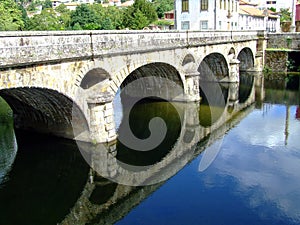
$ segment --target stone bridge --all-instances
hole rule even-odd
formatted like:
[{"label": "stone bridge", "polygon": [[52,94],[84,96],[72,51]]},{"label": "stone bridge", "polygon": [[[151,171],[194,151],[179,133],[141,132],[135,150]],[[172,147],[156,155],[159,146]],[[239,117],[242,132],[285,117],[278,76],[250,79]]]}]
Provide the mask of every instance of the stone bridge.
[{"label": "stone bridge", "polygon": [[[246,70],[251,71],[261,71],[264,63],[264,51],[266,44],[266,38],[264,33],[252,32],[221,32],[173,31],[163,32],[141,31],[68,31],[56,32],[0,32],[0,96],[6,100],[13,110],[16,127],[55,135],[69,138],[100,143],[109,142],[116,139],[116,132],[114,118],[113,100],[117,92],[134,80],[144,77],[165,78],[179,85],[183,91],[180,101],[197,101],[201,100],[200,87],[201,83],[205,81],[229,82],[234,83],[239,82],[239,71]],[[151,89],[156,92],[155,80],[140,88],[142,90]],[[173,100],[166,87],[161,89],[168,100]]]}]

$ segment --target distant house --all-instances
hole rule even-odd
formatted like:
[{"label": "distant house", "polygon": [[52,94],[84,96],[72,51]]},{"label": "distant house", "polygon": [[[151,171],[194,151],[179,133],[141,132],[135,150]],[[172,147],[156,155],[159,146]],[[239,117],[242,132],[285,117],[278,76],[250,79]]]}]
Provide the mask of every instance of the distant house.
[{"label": "distant house", "polygon": [[121,6],[121,0],[109,0],[109,6]]},{"label": "distant house", "polygon": [[67,9],[72,10],[76,10],[76,7],[80,5],[82,3],[74,2],[67,2],[69,3],[64,3],[64,5],[65,5]]},{"label": "distant house", "polygon": [[168,11],[164,13],[164,19],[161,21],[163,21],[159,27],[161,30],[173,30],[174,28],[174,21],[175,19],[174,10],[170,10],[172,11]]},{"label": "distant house", "polygon": [[294,2],[298,1],[296,0],[256,0],[256,1],[258,4],[258,8],[262,10],[272,8],[276,9],[276,12],[279,12],[281,8],[288,9],[292,10]]},{"label": "distant house", "polygon": [[128,0],[130,1],[126,1],[122,3],[121,3],[120,7],[128,7],[134,4],[134,1],[132,0]]},{"label": "distant house", "polygon": [[176,24],[176,29],[183,30],[238,30],[238,17],[239,5],[238,0],[175,0],[175,8],[176,16],[175,14]]},{"label": "distant house", "polygon": [[169,20],[174,20],[174,10],[170,10],[172,11],[165,12],[164,15],[164,19]]},{"label": "distant house", "polygon": [[83,4],[92,4],[96,1],[94,0],[74,0],[76,1],[70,0],[51,0],[53,8],[55,8],[59,6],[60,4],[64,4],[67,8],[67,9],[71,10],[75,10],[78,5]]},{"label": "distant house", "polygon": [[240,5],[239,18],[239,29],[242,30],[263,30],[271,32],[275,32],[280,30],[280,23],[279,16],[275,13],[269,10],[261,10],[259,9],[257,4],[248,2],[243,0],[240,0],[239,5]]},{"label": "distant house", "polygon": [[267,17],[266,31],[271,32],[279,32],[280,30],[280,16],[279,14],[274,12],[270,10],[266,10],[268,9],[264,10],[264,13]]},{"label": "distant house", "polygon": [[239,15],[239,29],[242,30],[265,30],[265,23],[266,25],[265,17],[266,17],[263,12],[257,8],[256,9],[257,4],[255,4],[240,0]]}]

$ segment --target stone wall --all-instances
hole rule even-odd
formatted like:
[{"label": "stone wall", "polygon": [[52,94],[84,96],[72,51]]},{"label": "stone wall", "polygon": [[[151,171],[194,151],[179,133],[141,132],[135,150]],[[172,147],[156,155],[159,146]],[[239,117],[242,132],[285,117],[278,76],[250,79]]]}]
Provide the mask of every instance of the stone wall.
[{"label": "stone wall", "polygon": [[277,50],[279,51],[266,51],[265,54],[265,67],[271,70],[267,72],[287,72],[287,66],[286,66],[288,58],[288,53],[287,51],[283,51]]},{"label": "stone wall", "polygon": [[297,33],[278,33],[272,34],[274,33],[269,33],[268,36],[267,48],[283,49],[289,49],[296,50],[300,50],[300,35]]}]

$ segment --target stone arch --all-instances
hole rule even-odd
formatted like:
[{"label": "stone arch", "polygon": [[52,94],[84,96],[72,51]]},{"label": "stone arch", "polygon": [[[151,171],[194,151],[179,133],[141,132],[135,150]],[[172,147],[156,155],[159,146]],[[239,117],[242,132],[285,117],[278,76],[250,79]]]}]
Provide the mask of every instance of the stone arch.
[{"label": "stone arch", "polygon": [[139,63],[133,62],[129,65],[128,65],[118,72],[112,79],[111,86],[107,89],[115,94],[116,94],[119,88],[139,78],[146,77],[159,77],[171,80],[172,81],[179,85],[185,90],[185,85],[184,78],[177,68],[170,64],[162,62],[143,62]]},{"label": "stone arch", "polygon": [[224,55],[215,52],[208,55],[204,57],[204,58],[201,62],[199,68],[198,66],[198,70],[200,73],[200,77],[202,80],[213,81],[220,81],[225,78],[229,76],[229,73],[228,64]]},{"label": "stone arch", "polygon": [[80,83],[80,87],[84,89],[88,89],[105,80],[109,78],[110,78],[110,74],[105,70],[101,68],[93,68],[85,74]]},{"label": "stone arch", "polygon": [[197,72],[197,68],[196,61],[193,55],[189,53],[183,58],[181,65],[183,69],[185,75],[194,74]]},{"label": "stone arch", "polygon": [[0,90],[0,95],[9,105],[13,109],[15,127],[17,128],[44,133],[67,138],[74,139],[73,128],[85,130],[88,130],[86,119],[80,108],[72,99],[61,93],[52,89],[32,87],[22,87],[18,88],[4,89]]},{"label": "stone arch", "polygon": [[242,71],[248,70],[253,68],[254,66],[254,57],[253,53],[251,49],[247,47],[244,47],[239,53],[237,57],[237,58],[240,62],[239,70]]},{"label": "stone arch", "polygon": [[195,63],[195,59],[193,55],[189,53],[186,55],[185,56],[182,61],[181,65],[184,66],[187,64],[191,63]]}]

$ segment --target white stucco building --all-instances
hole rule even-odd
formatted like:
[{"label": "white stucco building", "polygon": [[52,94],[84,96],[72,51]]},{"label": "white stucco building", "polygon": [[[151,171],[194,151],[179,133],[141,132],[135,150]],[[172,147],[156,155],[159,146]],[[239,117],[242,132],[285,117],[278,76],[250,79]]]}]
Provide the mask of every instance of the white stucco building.
[{"label": "white stucco building", "polygon": [[279,16],[272,14],[272,12],[268,10],[260,10],[257,6],[259,5],[243,0],[175,0],[175,15],[176,29],[181,30],[218,30],[222,31],[227,30],[263,30],[275,32],[280,30],[280,25]]},{"label": "white stucco building", "polygon": [[279,16],[275,14],[271,11],[266,9],[265,10],[261,10],[259,9],[257,4],[248,2],[243,0],[240,0],[239,3],[240,7],[239,8],[239,29],[242,30],[263,30],[271,32],[275,32],[280,30],[280,21]]},{"label": "white stucco building", "polygon": [[238,30],[238,17],[239,5],[237,0],[176,0],[175,3],[176,14],[175,19],[176,25],[176,29],[183,30]]},{"label": "white stucco building", "polygon": [[258,3],[258,7],[261,9],[271,8],[272,7],[276,9],[276,12],[279,12],[281,8],[288,9],[292,10],[293,6],[294,3],[295,5],[296,0],[292,1],[294,0],[260,0]]}]

